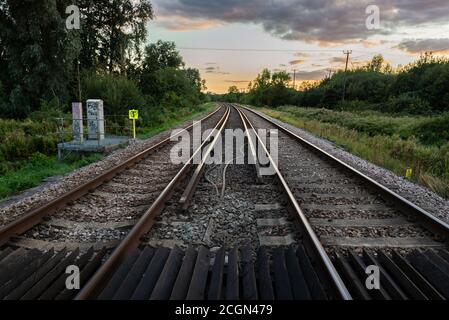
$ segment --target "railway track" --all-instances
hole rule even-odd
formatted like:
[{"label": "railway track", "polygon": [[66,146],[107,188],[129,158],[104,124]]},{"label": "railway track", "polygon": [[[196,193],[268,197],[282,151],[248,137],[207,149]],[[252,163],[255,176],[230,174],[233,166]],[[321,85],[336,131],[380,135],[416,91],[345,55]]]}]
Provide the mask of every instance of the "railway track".
[{"label": "railway track", "polygon": [[[199,165],[172,165],[168,160],[171,144],[167,141],[102,175],[98,181],[88,183],[42,208],[37,209],[0,231],[0,243],[5,245],[0,250],[0,282],[0,299],[80,299],[227,300],[316,299],[448,299],[449,293],[448,226],[428,213],[264,116],[240,106],[225,105],[208,119],[214,129],[191,159],[203,152],[205,156]],[[269,155],[270,144],[257,134],[247,136],[242,147],[229,146],[224,133],[227,128],[255,132],[259,129],[277,129],[279,133],[279,164]],[[80,266],[82,287],[80,292],[66,289],[64,269],[72,264]],[[257,148],[264,150],[275,175],[264,177],[260,173],[265,164],[236,164],[238,158],[258,159]],[[378,266],[382,284],[380,290],[368,290],[365,284],[368,266]],[[220,142],[223,150],[221,164],[209,164]],[[14,249],[25,242],[32,238],[35,249]],[[230,161],[225,157],[230,147],[235,157]]]},{"label": "railway track", "polygon": [[[103,259],[109,251],[117,246],[146,212],[167,185],[175,179],[180,180],[190,173],[190,166],[183,166],[173,164],[170,160],[170,153],[175,142],[170,137],[158,143],[111,169],[50,202],[23,215],[18,219],[0,229],[0,242],[2,246],[0,266],[2,273],[0,298],[9,299],[20,299],[73,297],[74,291],[63,293],[66,266],[74,265],[79,266],[84,284],[101,264]],[[203,130],[212,129],[223,124],[229,111],[221,107],[201,120]],[[26,285],[13,286],[14,278],[29,280]],[[54,280],[63,287],[56,290],[52,287]],[[27,290],[35,290],[34,295],[25,294]],[[194,129],[192,125],[183,130],[189,131]],[[54,296],[49,296],[49,290],[54,292]],[[204,148],[206,142],[199,147]]]},{"label": "railway track", "polygon": [[[78,240],[74,243],[84,242],[89,246],[91,241],[98,243],[102,246],[108,246],[108,240],[123,238],[123,233],[117,230],[132,227],[158,195],[173,178],[181,167],[172,163],[170,159],[170,153],[173,146],[176,142],[168,138],[136,155],[50,202],[26,213],[16,220],[0,229],[0,246],[9,242],[13,238],[14,246],[20,246],[20,242],[38,242],[53,241],[63,243],[67,240]],[[203,129],[211,129],[225,118],[223,107],[202,119]],[[193,130],[193,125],[184,129],[188,131]]]},{"label": "railway track", "polygon": [[[256,129],[279,129],[279,157],[280,169],[311,226],[342,277],[354,298],[363,299],[449,299],[449,262],[448,257],[449,225],[338,159],[265,116],[245,107],[244,112],[253,123]],[[366,269],[370,266],[379,266],[382,285],[381,290],[368,290],[364,284],[367,277]]]},{"label": "railway track", "polygon": [[[204,198],[209,206],[214,205],[211,195],[219,196],[212,186],[204,187],[212,181],[203,176],[213,170],[214,166],[207,166],[208,157],[212,157],[213,146],[223,139],[224,134],[215,136],[203,161],[197,168],[187,184],[177,192],[170,185],[163,193],[174,193],[169,206],[159,212],[158,219],[151,221],[145,217],[137,224],[148,226],[134,229],[81,291],[76,299],[186,299],[190,300],[207,299],[256,299],[260,298],[295,299],[350,299],[349,294],[322,248],[318,248],[317,252],[308,250],[320,244],[310,234],[304,241],[299,233],[291,235],[291,243],[296,245],[285,248],[277,242],[285,237],[262,237],[259,233],[249,232],[245,237],[241,236],[246,227],[257,229],[257,219],[254,215],[269,211],[272,204],[258,203],[251,208],[246,208],[247,217],[242,215],[233,219],[241,219],[241,227],[227,230],[229,221],[222,221],[220,212],[210,206],[202,214],[197,211],[205,207]],[[283,181],[279,173],[268,182],[258,185],[257,192],[260,200],[260,191],[264,187],[285,213],[289,210],[295,211],[295,201],[285,189],[278,190],[278,180]],[[243,128],[248,124],[243,114],[233,108],[219,132],[223,134],[225,129]],[[253,165],[233,165],[230,170],[238,170],[237,176],[256,188],[257,179]],[[172,250],[165,248],[154,249],[146,244],[163,235],[170,235],[163,244],[173,246]],[[197,233],[205,235],[199,239],[185,239],[186,234],[195,233],[188,230],[182,231],[183,225],[187,230],[189,226],[202,226],[206,229]],[[236,199],[229,195],[218,199],[223,209],[229,209],[228,205]],[[234,186],[232,178],[228,184],[221,181],[222,189],[231,193]],[[254,145],[256,140],[246,144],[245,152],[251,152],[249,145]],[[259,244],[266,238],[271,238],[271,243]],[[274,220],[271,212],[270,219],[258,219],[265,222]],[[159,207],[156,202],[152,207],[155,211]],[[227,170],[230,163],[225,163],[223,169]],[[179,239],[173,239],[173,235],[177,235]],[[238,148],[235,154],[243,151]],[[226,179],[226,170],[222,176]],[[208,220],[206,225],[200,222]],[[236,208],[235,213],[242,212]],[[301,225],[303,221],[296,220]],[[306,233],[311,229],[306,227]]]}]

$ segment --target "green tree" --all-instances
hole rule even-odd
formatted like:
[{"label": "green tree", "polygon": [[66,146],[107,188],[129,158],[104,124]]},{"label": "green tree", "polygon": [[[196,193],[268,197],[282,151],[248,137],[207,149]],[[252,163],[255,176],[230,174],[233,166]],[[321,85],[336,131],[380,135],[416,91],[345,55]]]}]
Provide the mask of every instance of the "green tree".
[{"label": "green tree", "polygon": [[159,41],[158,42],[147,46],[144,51],[143,62],[141,67],[136,70],[137,78],[143,93],[147,97],[149,105],[154,106],[162,105],[171,108],[178,106],[183,107],[190,107],[201,102],[204,98],[203,90],[206,90],[205,81],[201,79],[198,69],[185,68],[185,64],[174,43]]},{"label": "green tree", "polygon": [[67,32],[65,25],[65,8],[69,4],[69,0],[42,0],[38,1],[28,0],[2,0],[0,7],[0,27],[2,76],[2,81],[9,96],[8,110],[5,111],[9,116],[24,117],[31,111],[38,109],[42,100],[49,100],[56,99],[60,101],[66,101],[69,96],[68,84],[73,67],[73,61],[78,55],[80,48],[77,31]]},{"label": "green tree", "polygon": [[234,85],[234,86],[229,87],[228,92],[225,97],[226,101],[227,101],[231,103],[235,103],[240,102],[240,98],[241,94],[237,86]]},{"label": "green tree", "polygon": [[368,63],[365,68],[368,71],[377,72],[390,73],[392,72],[392,68],[390,64],[389,63],[385,61],[384,57],[380,54],[377,55],[376,55],[372,58],[371,62]]},{"label": "green tree", "polygon": [[177,69],[183,67],[185,65],[181,56],[177,50],[174,42],[167,42],[160,40],[156,43],[148,45],[145,49],[145,55],[143,61],[143,70],[150,73],[156,71],[160,69],[171,68]]},{"label": "green tree", "polygon": [[259,105],[279,106],[284,104],[293,103],[295,96],[295,90],[291,89],[287,87],[290,80],[290,75],[284,71],[276,72],[272,74],[268,69],[264,69],[251,84],[248,96],[246,98],[248,103]]},{"label": "green tree", "polygon": [[102,99],[104,102],[106,115],[125,115],[130,108],[135,108],[139,109],[145,106],[145,100],[137,84],[131,80],[122,75],[101,74],[85,72],[82,78],[82,89],[84,96],[83,100],[90,98]]},{"label": "green tree", "polygon": [[139,61],[141,56],[141,47],[147,36],[147,30],[146,23],[153,18],[153,9],[149,0],[77,0],[82,14],[82,44],[81,61],[83,67],[93,69],[104,68],[111,72],[116,72],[125,73],[130,65],[135,61]]},{"label": "green tree", "polygon": [[284,87],[284,88],[288,86],[288,84],[291,80],[291,78],[289,74],[285,71],[279,71],[281,72],[277,72],[273,73],[272,78],[272,82],[275,86]]}]

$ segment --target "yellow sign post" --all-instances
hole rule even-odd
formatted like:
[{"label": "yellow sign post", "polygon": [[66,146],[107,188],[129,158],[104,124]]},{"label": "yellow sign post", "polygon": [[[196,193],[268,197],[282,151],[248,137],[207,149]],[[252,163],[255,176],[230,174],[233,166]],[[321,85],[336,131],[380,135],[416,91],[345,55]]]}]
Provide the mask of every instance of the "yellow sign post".
[{"label": "yellow sign post", "polygon": [[406,177],[407,179],[411,179],[413,176],[413,169],[409,168],[406,170]]},{"label": "yellow sign post", "polygon": [[134,141],[136,138],[136,120],[140,119],[139,118],[139,111],[137,110],[129,110],[129,119],[133,121],[133,135]]}]

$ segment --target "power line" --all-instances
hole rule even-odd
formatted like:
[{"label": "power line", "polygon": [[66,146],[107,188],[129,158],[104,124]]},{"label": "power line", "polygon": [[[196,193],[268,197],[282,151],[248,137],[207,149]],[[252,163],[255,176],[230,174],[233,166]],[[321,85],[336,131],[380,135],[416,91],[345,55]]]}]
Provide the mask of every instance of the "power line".
[{"label": "power line", "polygon": [[[341,52],[341,49],[274,49],[252,48],[224,48],[202,47],[177,47],[181,50],[202,51],[213,51],[236,52],[256,52],[279,53],[290,53],[313,52],[317,52],[332,53]],[[377,51],[377,52],[372,51],[350,50],[354,53],[364,54],[362,56],[368,55],[385,54],[397,56],[409,56],[411,55],[405,52],[401,54],[393,52],[389,52],[385,53]]]},{"label": "power line", "polygon": [[246,48],[217,48],[197,47],[179,47],[180,50],[192,50],[215,51],[225,51],[248,52],[284,52],[288,53],[307,52],[337,52],[341,50],[312,49],[296,49],[298,50],[292,49],[268,49]]}]

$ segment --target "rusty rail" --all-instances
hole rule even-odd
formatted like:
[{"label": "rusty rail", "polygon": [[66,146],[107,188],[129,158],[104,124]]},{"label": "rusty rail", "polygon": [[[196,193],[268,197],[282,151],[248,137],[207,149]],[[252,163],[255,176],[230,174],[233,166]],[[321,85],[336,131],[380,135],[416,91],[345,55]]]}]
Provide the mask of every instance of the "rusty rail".
[{"label": "rusty rail", "polygon": [[[258,145],[262,147],[269,159],[270,163],[273,168],[280,183],[280,186],[286,195],[300,223],[306,237],[308,247],[310,248],[323,275],[325,275],[329,284],[330,284],[329,289],[338,297],[344,300],[353,300],[349,292],[322,245],[312,228],[307,218],[302,210],[275,162],[252,124],[249,120],[247,116],[236,107],[245,126],[249,139],[251,139],[251,135],[257,138]],[[253,134],[249,134],[250,130]]]},{"label": "rusty rail", "polygon": [[449,243],[449,224],[437,218],[433,215],[395,192],[389,189],[373,179],[364,174],[358,170],[315,145],[275,122],[266,116],[246,107],[242,107],[246,110],[260,117],[282,131],[308,148],[325,158],[330,160],[338,166],[360,178],[369,186],[381,194],[384,199],[392,202],[398,210],[405,215],[416,219],[426,228],[435,234],[441,242]]},{"label": "rusty rail", "polygon": [[[0,246],[6,244],[12,237],[20,235],[42,222],[44,217],[50,215],[63,208],[68,204],[80,198],[99,187],[101,185],[113,179],[118,174],[132,167],[155,151],[159,149],[170,142],[172,137],[170,137],[143,151],[120,164],[87,182],[81,185],[48,203],[30,211],[18,219],[0,229]],[[218,112],[221,108],[218,109],[206,116],[200,121],[205,121]],[[190,125],[182,130],[187,131],[191,129],[194,125]]]},{"label": "rusty rail", "polygon": [[165,207],[167,201],[171,198],[174,193],[176,188],[190,171],[192,161],[196,158],[197,154],[202,152],[203,148],[207,145],[214,134],[220,135],[226,124],[230,114],[230,108],[228,107],[224,115],[209,135],[198,149],[194,153],[188,162],[183,167],[166,187],[155,201],[133,228],[127,236],[114,251],[112,254],[81,291],[77,296],[75,300],[86,300],[95,298],[99,293],[111,276],[119,264],[123,262],[130,253],[139,246],[141,237],[150,231],[155,222],[155,218],[162,212]]}]

